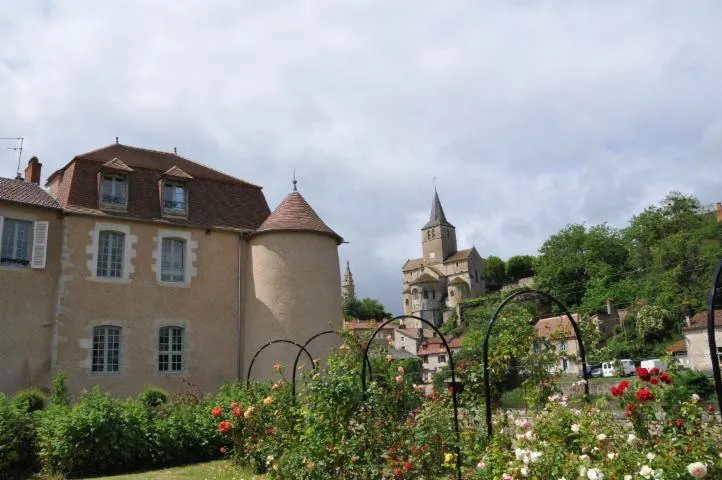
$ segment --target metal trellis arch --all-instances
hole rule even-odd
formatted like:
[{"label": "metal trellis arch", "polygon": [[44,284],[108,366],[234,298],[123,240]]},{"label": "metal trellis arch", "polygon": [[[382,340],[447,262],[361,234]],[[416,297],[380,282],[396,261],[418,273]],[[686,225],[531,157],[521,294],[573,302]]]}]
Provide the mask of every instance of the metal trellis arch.
[{"label": "metal trellis arch", "polygon": [[715,332],[715,316],[717,293],[717,286],[722,274],[722,261],[720,261],[716,268],[708,299],[707,312],[707,325],[708,341],[716,392],[719,410],[722,415],[722,378],[720,370],[720,364],[717,347]]},{"label": "metal trellis arch", "polygon": [[[293,366],[292,381],[292,385],[294,396],[296,391],[296,376],[298,365],[300,358],[301,354],[311,342],[322,336],[330,334],[335,334],[343,338],[343,336],[338,332],[334,330],[327,330],[318,333],[309,338],[302,346],[304,348],[299,350],[297,354]],[[368,364],[369,371],[371,371],[371,366],[369,361],[367,357],[363,357]]]},{"label": "metal trellis arch", "polygon": [[565,306],[559,301],[551,295],[545,292],[531,289],[521,289],[507,296],[499,305],[489,321],[483,344],[484,380],[486,420],[488,436],[490,439],[493,435],[490,382],[489,376],[488,359],[488,351],[489,339],[494,325],[498,316],[504,307],[517,297],[530,294],[543,297],[551,301],[564,312],[571,323],[575,333],[579,347],[582,364],[582,374],[584,381],[585,399],[589,400],[589,395],[588,376],[584,344],[577,324]]},{"label": "metal trellis arch", "polygon": [[362,367],[362,391],[365,397],[367,391],[366,374],[366,369],[367,363],[371,364],[368,357],[368,352],[373,340],[380,330],[388,324],[395,321],[408,318],[419,321],[432,328],[439,336],[445,348],[449,358],[449,366],[451,371],[453,412],[454,427],[456,438],[456,470],[457,480],[461,480],[461,465],[462,465],[460,433],[458,415],[458,404],[454,362],[452,352],[443,334],[430,322],[422,318],[411,315],[401,315],[396,317],[389,319],[380,324],[368,339],[364,351],[364,359]]},{"label": "metal trellis arch", "polygon": [[[248,389],[250,386],[250,380],[252,369],[256,359],[260,353],[268,347],[274,344],[280,343],[291,344],[296,346],[299,350],[299,355],[301,351],[305,352],[312,364],[313,364],[313,360],[311,355],[305,347],[293,341],[285,339],[278,339],[269,342],[264,345],[257,350],[252,359],[248,369],[247,374],[246,388]],[[294,389],[295,392],[295,386]]]}]

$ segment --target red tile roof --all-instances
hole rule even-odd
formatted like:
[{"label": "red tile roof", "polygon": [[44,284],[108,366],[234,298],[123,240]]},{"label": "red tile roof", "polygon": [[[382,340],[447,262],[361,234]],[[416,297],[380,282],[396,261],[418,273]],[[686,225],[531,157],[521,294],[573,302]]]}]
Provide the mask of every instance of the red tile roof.
[{"label": "red tile roof", "polygon": [[[270,210],[260,187],[224,174],[174,154],[115,144],[76,157],[62,169],[55,172],[48,178],[48,184],[59,178],[58,200],[66,211],[76,213],[121,218],[148,220],[206,228],[216,227],[250,231],[259,227],[270,214]],[[107,212],[99,210],[98,193],[98,173],[106,163],[118,168],[121,163],[132,170],[128,175],[128,206],[125,212]],[[194,178],[184,178],[188,183],[188,213],[186,218],[167,218],[162,216],[159,182],[165,173],[169,171],[181,172]]]},{"label": "red tile roof", "polygon": [[[689,326],[685,326],[683,330],[692,330],[696,329],[707,328],[707,311],[702,311],[695,314],[692,318]],[[714,313],[714,323],[716,327],[722,327],[722,308],[717,308]]]},{"label": "red tile roof", "polygon": [[0,177],[0,201],[4,201],[40,207],[53,208],[60,208],[60,204],[49,194],[36,184],[22,180],[17,180]]},{"label": "red tile roof", "polygon": [[665,347],[665,352],[672,353],[678,353],[687,352],[687,347],[686,342],[684,339],[672,343]]},{"label": "red tile roof", "polygon": [[313,209],[306,201],[300,193],[294,191],[287,195],[279,205],[257,230],[255,234],[277,231],[294,231],[315,232],[331,236],[340,244],[344,240],[340,236],[324,223]]},{"label": "red tile roof", "polygon": [[[418,355],[421,356],[446,353],[446,349],[443,344],[444,343],[438,342],[426,342],[421,345],[418,351]],[[452,338],[449,342],[449,347],[452,351],[460,349],[462,346],[462,342],[460,338]]]},{"label": "red tile roof", "polygon": [[[561,316],[550,317],[539,319],[535,326],[536,333],[545,338],[549,338],[553,335],[563,334],[564,338],[576,338],[573,328],[571,323],[566,315],[559,315]],[[581,316],[577,313],[575,313],[571,316],[578,325]]]}]

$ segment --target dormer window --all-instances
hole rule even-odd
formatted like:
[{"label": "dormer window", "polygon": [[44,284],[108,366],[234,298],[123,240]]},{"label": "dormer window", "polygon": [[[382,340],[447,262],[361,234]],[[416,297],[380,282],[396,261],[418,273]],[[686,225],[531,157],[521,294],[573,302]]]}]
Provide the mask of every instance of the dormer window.
[{"label": "dormer window", "polygon": [[100,205],[102,209],[120,209],[125,210],[127,207],[127,180],[124,175],[110,174],[105,174],[102,178],[100,201]]},{"label": "dormer window", "polygon": [[187,185],[182,182],[171,180],[167,180],[164,182],[163,195],[163,211],[168,214],[175,215],[186,215],[187,211]]}]

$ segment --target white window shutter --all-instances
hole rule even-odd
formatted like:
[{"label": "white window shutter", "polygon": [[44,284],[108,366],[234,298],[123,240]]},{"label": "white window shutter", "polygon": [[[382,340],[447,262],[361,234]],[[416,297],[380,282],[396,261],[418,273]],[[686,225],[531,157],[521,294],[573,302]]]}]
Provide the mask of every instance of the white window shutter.
[{"label": "white window shutter", "polygon": [[31,268],[36,269],[42,269],[46,267],[47,246],[49,222],[45,221],[34,221],[33,238],[33,245],[31,259]]}]

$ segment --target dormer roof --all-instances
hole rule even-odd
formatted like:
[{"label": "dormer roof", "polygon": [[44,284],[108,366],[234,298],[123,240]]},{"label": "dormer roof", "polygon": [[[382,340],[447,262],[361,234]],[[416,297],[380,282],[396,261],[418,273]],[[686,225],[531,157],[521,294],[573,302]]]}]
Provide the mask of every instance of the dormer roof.
[{"label": "dormer roof", "polygon": [[342,243],[343,238],[325,224],[314,210],[306,201],[300,193],[293,191],[285,197],[279,205],[255,232],[257,234],[278,231],[292,231],[313,232],[331,236],[336,240],[338,244]]},{"label": "dormer roof", "polygon": [[128,173],[133,172],[133,169],[116,157],[104,163],[101,167],[105,170],[110,170],[122,172],[126,172]]},{"label": "dormer roof", "polygon": [[185,180],[192,179],[193,177],[184,171],[180,168],[176,166],[173,166],[166,171],[162,173],[164,177],[168,177]]}]

